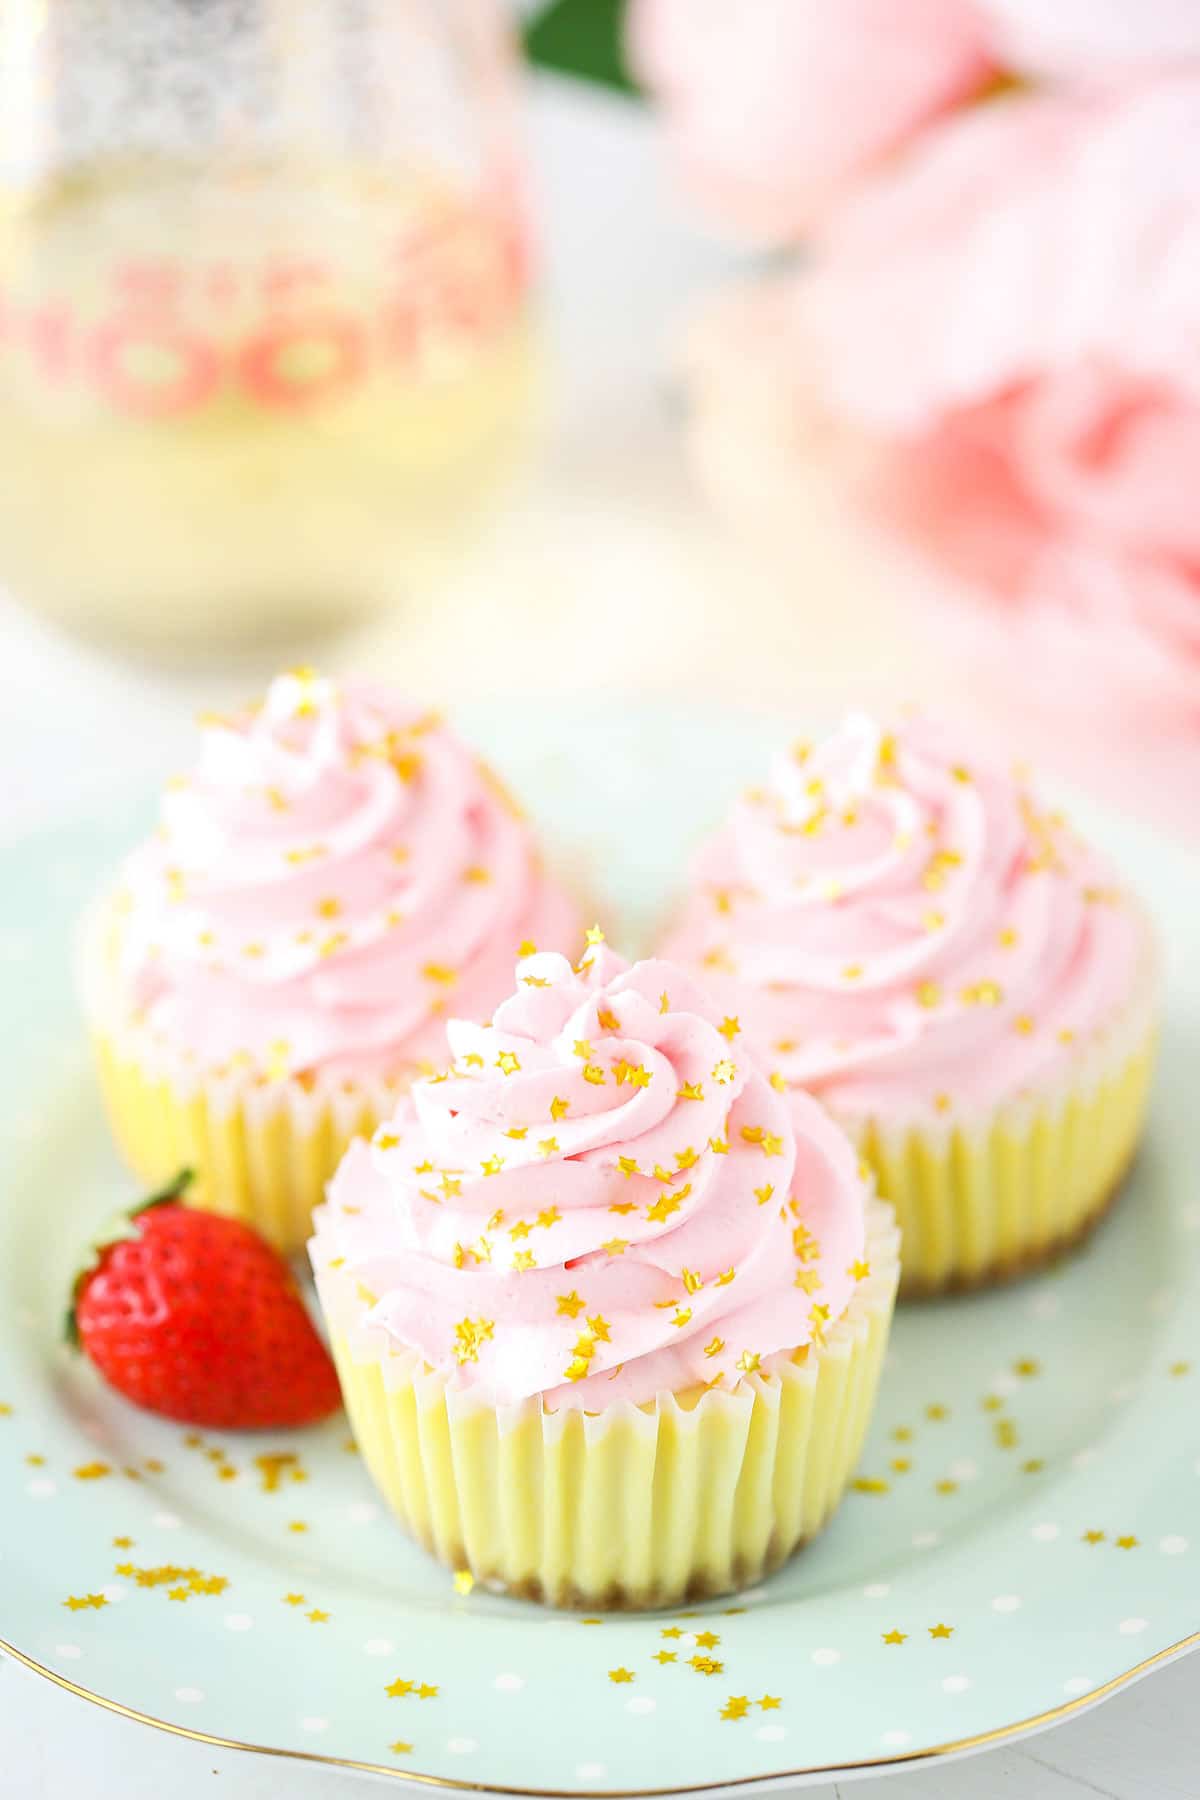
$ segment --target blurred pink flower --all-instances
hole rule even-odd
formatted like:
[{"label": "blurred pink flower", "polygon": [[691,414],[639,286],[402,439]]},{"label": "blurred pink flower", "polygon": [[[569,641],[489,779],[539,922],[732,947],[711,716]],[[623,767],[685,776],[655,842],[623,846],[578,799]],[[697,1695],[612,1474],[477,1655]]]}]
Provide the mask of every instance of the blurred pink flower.
[{"label": "blurred pink flower", "polygon": [[735,0],[634,0],[630,20],[630,51],[635,70],[664,101],[670,137],[687,180],[715,210],[740,229],[770,237],[795,237],[850,183],[937,117],[981,91],[996,73],[988,54],[986,25],[972,0]]},{"label": "blurred pink flower", "polygon": [[1165,66],[1200,55],[1200,9],[1193,0],[979,0],[994,32],[993,42],[997,58],[1006,68],[1072,79],[1155,64]]},{"label": "blurred pink flower", "polygon": [[786,494],[809,490],[815,465],[851,496],[865,533],[880,528],[914,570],[980,671],[1107,779],[1142,774],[1141,803],[1200,832],[1200,444],[1200,70],[1085,95],[1011,97],[936,130],[832,225],[815,275],[786,278],[723,306],[693,342],[698,455],[709,479],[741,513],[772,513],[777,536],[797,514]]}]

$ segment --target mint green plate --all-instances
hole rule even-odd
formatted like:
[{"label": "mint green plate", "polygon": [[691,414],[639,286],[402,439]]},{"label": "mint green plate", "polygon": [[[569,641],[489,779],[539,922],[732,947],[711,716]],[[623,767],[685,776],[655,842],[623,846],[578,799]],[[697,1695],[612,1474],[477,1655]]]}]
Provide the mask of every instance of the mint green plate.
[{"label": "mint green plate", "polygon": [[[1200,1192],[1193,1149],[1200,1063],[1200,872],[1195,857],[1123,821],[1074,810],[1140,882],[1168,944],[1167,1015],[1150,1138],[1121,1204],[1084,1253],[1039,1278],[993,1295],[907,1310],[899,1320],[861,1476],[827,1534],[762,1588],[682,1615],[584,1620],[456,1587],[390,1523],[349,1444],[343,1419],[295,1436],[196,1439],[123,1405],[60,1347],[62,1304],[78,1245],[131,1187],[108,1142],[72,1001],[69,947],[74,916],[105,868],[146,826],[153,808],[142,795],[96,819],[0,851],[0,956],[6,997],[0,1147],[0,1638],[13,1655],[82,1695],[165,1728],[229,1744],[466,1786],[553,1794],[677,1792],[899,1763],[1029,1729],[1095,1699],[1200,1637]],[[464,718],[602,896],[612,940],[636,943],[666,904],[689,845],[784,734],[780,722],[639,707],[529,710],[519,733],[485,708]]]}]

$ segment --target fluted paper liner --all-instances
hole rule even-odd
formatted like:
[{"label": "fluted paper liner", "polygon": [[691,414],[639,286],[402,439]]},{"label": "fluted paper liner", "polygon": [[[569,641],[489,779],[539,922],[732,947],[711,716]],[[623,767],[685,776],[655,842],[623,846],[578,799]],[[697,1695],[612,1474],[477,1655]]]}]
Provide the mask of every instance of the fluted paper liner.
[{"label": "fluted paper liner", "polygon": [[875,1199],[868,1207],[866,1255],[871,1269],[823,1345],[773,1357],[729,1392],[698,1388],[639,1406],[625,1401],[595,1414],[566,1407],[549,1413],[538,1399],[498,1409],[455,1387],[364,1322],[369,1303],[352,1279],[330,1266],[319,1213],[311,1251],[350,1422],[368,1468],[403,1527],[441,1561],[487,1585],[563,1607],[642,1609],[733,1591],[774,1569],[822,1528],[836,1508],[856,1465],[873,1406],[895,1298],[899,1245],[892,1210]]},{"label": "fluted paper liner", "polygon": [[840,1120],[873,1170],[880,1194],[892,1203],[902,1235],[901,1298],[995,1283],[1041,1266],[1084,1238],[1108,1208],[1132,1162],[1144,1124],[1154,1060],[1155,1034],[1150,991],[1143,991],[1116,1026],[1082,1054],[1069,1082],[1041,1100],[1025,1097],[997,1110],[990,1120],[976,1124],[948,1123],[941,1131],[897,1128],[876,1120]]}]

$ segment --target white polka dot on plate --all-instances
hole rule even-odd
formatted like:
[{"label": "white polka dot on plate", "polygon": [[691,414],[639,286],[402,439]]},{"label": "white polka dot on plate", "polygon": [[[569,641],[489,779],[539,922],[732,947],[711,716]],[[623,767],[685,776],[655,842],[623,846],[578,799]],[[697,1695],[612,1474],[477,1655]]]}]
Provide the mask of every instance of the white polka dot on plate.
[{"label": "white polka dot on plate", "polygon": [[949,1694],[954,1694],[966,1691],[971,1685],[969,1678],[963,1675],[951,1675],[943,1678],[941,1684],[943,1691]]},{"label": "white polka dot on plate", "polygon": [[648,1696],[634,1696],[627,1701],[625,1710],[634,1715],[646,1715],[654,1712],[658,1706],[656,1700]]},{"label": "white polka dot on plate", "polygon": [[1017,1391],[1020,1384],[1017,1378],[1005,1369],[993,1375],[987,1385],[991,1392],[1003,1396],[1010,1396]]},{"label": "white polka dot on plate", "polygon": [[1138,1390],[1138,1382],[1127,1379],[1115,1385],[1110,1391],[1110,1398],[1114,1404],[1120,1404],[1131,1398]]},{"label": "white polka dot on plate", "polygon": [[204,1700],[204,1692],[198,1688],[187,1686],[174,1689],[174,1696],[176,1700],[186,1703],[198,1703]]},{"label": "white polka dot on plate", "polygon": [[1061,1310],[1061,1296],[1053,1292],[1036,1294],[1030,1299],[1027,1309],[1029,1315],[1035,1319],[1048,1320],[1055,1318]]},{"label": "white polka dot on plate", "polygon": [[250,1630],[253,1625],[252,1617],[243,1613],[232,1613],[225,1616],[224,1623],[228,1630],[236,1632],[242,1632]]},{"label": "white polka dot on plate", "polygon": [[575,1773],[576,1778],[583,1781],[604,1779],[607,1773],[606,1766],[600,1763],[592,1762],[585,1762],[576,1766]]},{"label": "white polka dot on plate", "polygon": [[1073,1676],[1063,1682],[1063,1691],[1069,1695],[1077,1696],[1090,1692],[1094,1685],[1091,1678],[1083,1676]]},{"label": "white polka dot on plate", "polygon": [[838,1663],[841,1659],[841,1652],[837,1649],[825,1647],[816,1649],[811,1654],[811,1661],[818,1666],[828,1666]]},{"label": "white polka dot on plate", "polygon": [[1159,1540],[1159,1550],[1165,1555],[1177,1555],[1185,1553],[1189,1547],[1189,1540],[1185,1537],[1178,1535],[1168,1535]]},{"label": "white polka dot on plate", "polygon": [[890,1593],[890,1583],[871,1583],[864,1587],[863,1596],[869,1599],[879,1599],[886,1598]]},{"label": "white polka dot on plate", "polygon": [[302,1730],[311,1733],[318,1733],[323,1732],[329,1728],[329,1719],[319,1716],[305,1716],[300,1719],[299,1723]]},{"label": "white polka dot on plate", "polygon": [[366,1641],[363,1647],[365,1654],[373,1656],[382,1656],[392,1654],[395,1648],[394,1643],[390,1640],[382,1638],[373,1638]]},{"label": "white polka dot on plate", "polygon": [[476,1740],[468,1737],[452,1737],[446,1741],[446,1748],[448,1752],[458,1755],[467,1755],[473,1753],[478,1747]]},{"label": "white polka dot on plate", "polygon": [[1121,1621],[1118,1628],[1121,1635],[1138,1635],[1147,1628],[1148,1622],[1145,1618],[1131,1617]]},{"label": "white polka dot on plate", "polygon": [[179,1516],[168,1511],[162,1511],[153,1515],[150,1523],[161,1530],[170,1530],[179,1529],[181,1522]]},{"label": "white polka dot on plate", "polygon": [[493,1684],[496,1689],[503,1692],[513,1692],[520,1691],[525,1685],[525,1677],[515,1673],[501,1673],[496,1676]]},{"label": "white polka dot on plate", "polygon": [[111,1583],[104,1586],[99,1590],[110,1604],[119,1604],[127,1598],[127,1590],[123,1584],[117,1583]]},{"label": "white polka dot on plate", "polygon": [[768,1724],[758,1727],[754,1735],[759,1741],[771,1743],[783,1741],[787,1735],[786,1727],[778,1724]]},{"label": "white polka dot on plate", "polygon": [[55,1647],[56,1655],[66,1660],[76,1660],[83,1654],[80,1646],[72,1644],[60,1644]]},{"label": "white polka dot on plate", "polygon": [[1059,1537],[1061,1529],[1058,1524],[1051,1522],[1040,1522],[1031,1528],[1031,1537],[1037,1542],[1051,1542]]},{"label": "white polka dot on plate", "polygon": [[908,1745],[911,1741],[911,1732],[901,1729],[891,1729],[883,1733],[881,1739],[882,1744],[889,1747],[898,1748]]},{"label": "white polka dot on plate", "polygon": [[374,1521],[379,1515],[379,1508],[375,1503],[368,1501],[354,1503],[347,1507],[346,1516],[351,1523],[364,1524]]},{"label": "white polka dot on plate", "polygon": [[57,1492],[57,1485],[53,1479],[46,1477],[35,1477],[28,1482],[26,1490],[29,1496],[37,1499],[53,1497]]},{"label": "white polka dot on plate", "polygon": [[1070,1460],[1072,1468],[1080,1470],[1090,1467],[1096,1462],[1099,1452],[1093,1446],[1086,1446],[1073,1454]]},{"label": "white polka dot on plate", "polygon": [[913,1534],[911,1540],[912,1548],[921,1549],[931,1549],[937,1547],[941,1541],[941,1533],[935,1530],[924,1530]]},{"label": "white polka dot on plate", "polygon": [[961,1482],[969,1482],[978,1478],[979,1472],[977,1464],[969,1458],[963,1458],[950,1463],[949,1473],[952,1478]]},{"label": "white polka dot on plate", "polygon": [[1022,1602],[1019,1596],[1010,1594],[996,1596],[992,1601],[992,1609],[996,1612],[1002,1614],[1010,1614],[1016,1612],[1021,1606]]}]

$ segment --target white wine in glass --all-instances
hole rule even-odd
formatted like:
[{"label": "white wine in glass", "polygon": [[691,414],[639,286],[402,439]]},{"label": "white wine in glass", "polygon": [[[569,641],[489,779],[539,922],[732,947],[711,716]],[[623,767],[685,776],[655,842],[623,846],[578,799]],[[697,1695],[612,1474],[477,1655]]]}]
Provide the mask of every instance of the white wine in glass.
[{"label": "white wine in glass", "polygon": [[0,578],[19,601],[94,633],[177,652],[261,642],[357,618],[400,594],[413,568],[469,535],[472,519],[523,448],[534,386],[527,236],[514,148],[511,64],[499,9],[481,0],[382,0],[356,6],[223,0],[56,0],[28,45],[5,23],[8,85],[23,68],[32,86],[0,126]]}]

